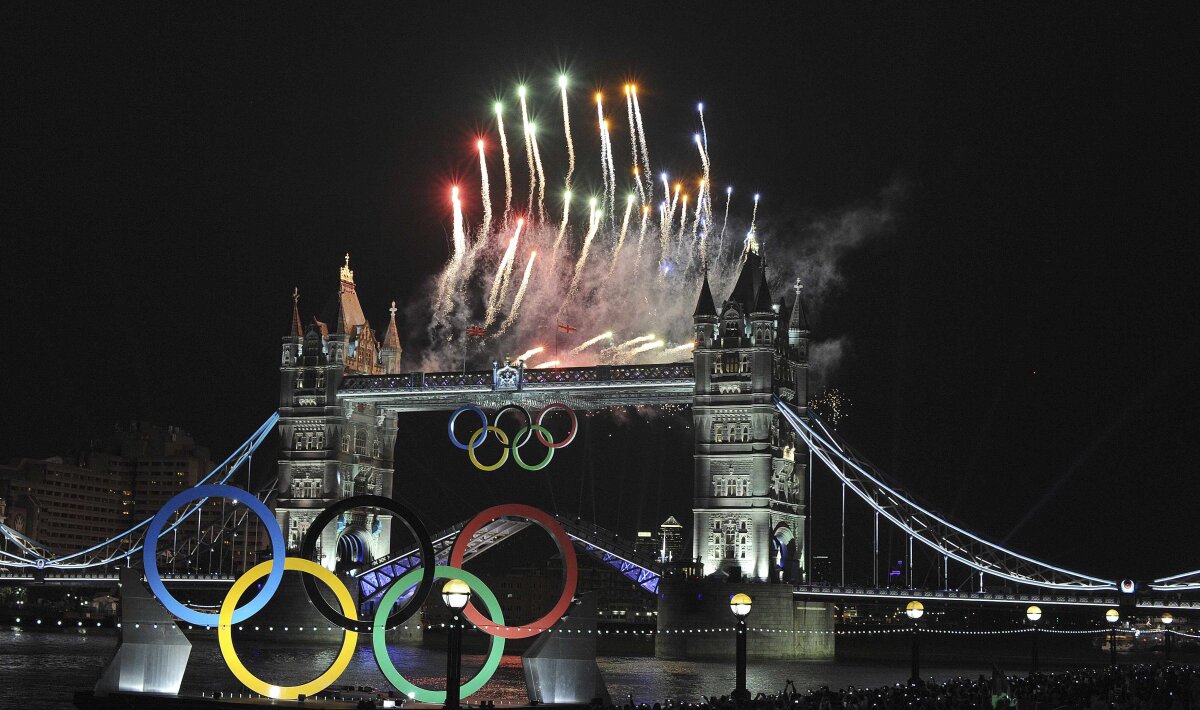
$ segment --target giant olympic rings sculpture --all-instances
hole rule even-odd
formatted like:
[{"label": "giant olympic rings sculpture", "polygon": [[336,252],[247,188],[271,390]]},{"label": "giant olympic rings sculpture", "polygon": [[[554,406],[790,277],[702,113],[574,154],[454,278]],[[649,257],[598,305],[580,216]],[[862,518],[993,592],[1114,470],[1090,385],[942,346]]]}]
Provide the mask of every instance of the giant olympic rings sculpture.
[{"label": "giant olympic rings sculpture", "polygon": [[[578,419],[573,410],[563,403],[551,403],[541,410],[535,420],[525,408],[516,404],[508,404],[497,411],[491,424],[482,409],[471,405],[460,407],[454,411],[449,420],[447,428],[448,437],[454,446],[466,451],[472,464],[481,471],[489,472],[497,470],[506,463],[510,455],[521,468],[530,471],[540,471],[550,463],[556,450],[568,446],[574,439],[578,430]],[[565,411],[570,419],[570,429],[564,441],[556,443],[544,423],[547,414],[555,410]],[[486,441],[488,433],[493,433],[502,445],[509,448],[504,449],[498,461],[493,464],[481,464],[476,455],[476,449]],[[482,426],[474,431],[465,444],[457,438],[454,428],[460,414],[470,411],[479,417]],[[528,464],[521,458],[520,449],[536,435],[539,442],[548,449],[543,460],[536,464]],[[499,426],[502,416],[509,411],[522,416],[524,423],[510,442],[508,436]]]},{"label": "giant olympic rings sculpture", "polygon": [[[205,614],[185,606],[167,591],[158,571],[155,546],[149,544],[143,549],[144,575],[153,594],[177,617],[194,625],[217,626],[220,652],[232,674],[250,690],[271,698],[290,699],[316,694],[340,678],[353,657],[359,633],[370,633],[375,659],[382,673],[397,689],[423,703],[445,703],[446,692],[421,688],[402,676],[388,654],[385,632],[412,617],[431,594],[435,579],[458,579],[465,582],[484,604],[488,617],[469,604],[463,615],[492,638],[488,655],[480,671],[460,687],[462,698],[480,689],[498,668],[506,639],[526,638],[548,630],[566,611],[574,596],[578,578],[577,559],[569,537],[553,517],[537,508],[519,504],[498,505],[480,512],[469,521],[455,539],[448,565],[435,565],[433,545],[425,527],[413,511],[391,499],[367,494],[341,500],[325,508],[307,529],[302,541],[300,558],[287,556],[282,530],[268,508],[251,493],[231,486],[211,484],[198,486],[174,496],[153,516],[145,539],[155,540],[174,512],[193,500],[222,497],[244,504],[262,520],[270,540],[272,558],[253,567],[236,580],[224,598],[217,614]],[[313,680],[294,686],[278,686],[258,678],[244,666],[233,645],[232,628],[262,609],[278,590],[284,570],[302,573],[307,597],[329,622],[344,630],[341,648],[329,667]],[[478,577],[460,568],[469,542],[481,528],[502,517],[521,517],[549,532],[564,560],[566,573],[563,592],[551,611],[533,623],[508,627],[494,593]],[[416,538],[423,566],[410,570],[387,587],[371,621],[359,620],[353,597],[339,577],[311,558],[326,525],[343,512],[358,507],[372,507],[385,510],[401,521]],[[331,588],[341,612],[333,608],[317,590],[317,580]],[[254,598],[243,606],[237,606],[248,589],[263,577],[267,578]],[[415,586],[412,596],[395,611],[391,608]]]}]

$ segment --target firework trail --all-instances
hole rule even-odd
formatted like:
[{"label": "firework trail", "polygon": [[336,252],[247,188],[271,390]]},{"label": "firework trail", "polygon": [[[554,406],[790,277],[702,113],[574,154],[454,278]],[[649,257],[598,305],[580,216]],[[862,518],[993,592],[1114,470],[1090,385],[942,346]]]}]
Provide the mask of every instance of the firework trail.
[{"label": "firework trail", "polygon": [[636,185],[642,201],[645,202],[646,198],[639,173],[638,146],[638,141],[636,128],[636,124],[633,112],[632,99],[631,95],[632,89],[631,85],[626,84],[624,90],[626,100],[627,116],[629,127],[630,142],[632,157],[632,163],[631,163]]},{"label": "firework trail", "polygon": [[605,120],[602,125],[603,133],[603,142],[606,147],[605,154],[607,165],[607,181],[608,191],[604,213],[608,215],[612,215],[615,207],[615,170],[611,137],[608,128],[608,121]]},{"label": "firework trail", "polygon": [[708,146],[708,141],[704,118],[704,106],[703,102],[699,102],[697,108],[701,129],[701,133],[703,137],[703,151],[707,154]]},{"label": "firework trail", "polygon": [[635,347],[637,344],[655,340],[657,336],[652,333],[646,335],[637,337],[621,343],[615,346],[615,350],[626,350]]},{"label": "firework trail", "polygon": [[562,220],[552,248],[552,254],[551,258],[552,262],[557,263],[557,258],[560,246],[565,234],[569,222],[570,204],[572,195],[569,189],[564,196],[564,203]]},{"label": "firework trail", "polygon": [[676,240],[679,247],[684,247],[686,243],[684,238],[685,236],[688,216],[687,211],[688,199],[688,195],[684,194],[681,200],[682,207],[681,212],[681,218],[678,235]]},{"label": "firework trail", "polygon": [[478,240],[483,241],[490,232],[493,216],[490,195],[490,184],[484,148],[484,141],[481,139],[477,141],[477,146],[479,154],[481,181],[481,198],[484,211],[483,220],[482,224],[478,233]]},{"label": "firework trail", "polygon": [[516,230],[497,268],[496,276],[493,280],[485,318],[485,327],[495,321],[506,280],[506,274],[511,268],[511,264],[516,250],[516,246],[522,229],[524,225],[524,218],[517,220]]},{"label": "firework trail", "polygon": [[601,157],[602,191],[606,204],[602,206],[602,211],[607,208],[607,202],[610,189],[608,169],[608,153],[611,147],[607,137],[607,122],[604,116],[602,101],[602,96],[598,91],[595,96],[597,115],[597,123],[600,134]]},{"label": "firework trail", "polygon": [[536,346],[526,351],[513,360],[518,361],[526,361],[533,356],[544,351],[544,346]]},{"label": "firework trail", "polygon": [[695,342],[689,342],[665,350],[664,352],[671,353],[689,351],[695,348]]},{"label": "firework trail", "polygon": [[584,342],[569,352],[572,354],[577,354],[582,352],[591,346],[605,339],[610,339],[614,336],[612,331],[606,331]]},{"label": "firework trail", "polygon": [[637,126],[637,136],[640,143],[640,150],[642,161],[642,166],[647,182],[647,199],[653,200],[653,189],[652,176],[648,146],[645,135],[643,121],[637,97],[637,89],[636,85],[630,85],[630,92],[632,99],[634,115]]},{"label": "firework trail", "polygon": [[531,216],[534,211],[534,201],[537,181],[537,177],[532,144],[533,138],[528,115],[526,96],[526,90],[524,86],[519,86],[518,91],[522,120],[522,124],[530,183],[528,199],[527,216]]},{"label": "firework trail", "polygon": [[451,294],[458,279],[466,249],[466,243],[463,218],[459,196],[459,187],[453,186],[451,194],[453,213],[452,252],[450,262],[439,278],[435,303],[435,320],[445,320],[451,308]]},{"label": "firework trail", "polygon": [[529,127],[530,133],[529,139],[534,158],[538,180],[538,214],[540,223],[545,223],[545,196],[546,182],[539,148],[536,137],[536,126],[531,123]]},{"label": "firework trail", "polygon": [[560,365],[560,360],[551,360],[533,366],[532,369],[543,369],[556,367]]},{"label": "firework trail", "polygon": [[503,125],[502,106],[498,101],[494,106],[497,121],[497,125],[502,152],[503,169],[505,180],[505,209],[503,219],[506,228],[510,221],[513,189],[509,150]]},{"label": "firework trail", "polygon": [[559,85],[561,94],[563,118],[564,130],[568,155],[568,167],[565,179],[565,189],[569,192],[571,188],[571,181],[575,168],[576,158],[573,143],[569,117],[567,89],[567,78],[564,74],[559,76]]},{"label": "firework trail", "polygon": [[724,237],[728,221],[729,212],[732,190],[733,190],[732,186],[728,186],[726,190],[727,199],[724,212],[724,217],[719,241],[720,245],[719,248],[723,248],[724,242]]},{"label": "firework trail", "polygon": [[617,266],[619,257],[625,240],[632,211],[635,199],[634,195],[630,194],[627,199],[627,203],[622,222],[619,234],[614,250],[609,269],[605,277],[605,282],[610,279]]},{"label": "firework trail", "polygon": [[[703,138],[697,133],[695,140],[701,159],[703,174],[701,185],[701,191],[704,192],[704,187],[710,183],[711,166],[708,153],[706,134]],[[703,209],[706,224],[711,222],[711,191],[709,191],[705,197],[698,195],[697,202],[697,209]],[[703,115],[702,104],[700,104],[700,114],[703,127]]]},{"label": "firework trail", "polygon": [[524,299],[526,293],[536,257],[537,251],[531,252],[519,287],[510,310],[507,316],[498,329],[496,334],[499,335],[505,333],[519,315],[520,308]]},{"label": "firework trail", "polygon": [[756,234],[756,220],[760,196],[757,192],[754,196],[754,202],[750,226],[746,236],[747,247],[757,251],[758,245]]},{"label": "firework trail", "polygon": [[643,205],[637,248],[637,261],[640,262],[642,257],[643,245],[647,229],[648,219],[651,209],[649,205]]},{"label": "firework trail", "polygon": [[590,202],[590,212],[589,229],[582,246],[579,258],[575,266],[574,274],[558,312],[560,315],[576,291],[594,239],[602,221],[602,217],[597,210],[597,198],[592,198]]},{"label": "firework trail", "polygon": [[640,353],[659,348],[662,348],[666,343],[662,340],[655,340],[655,341],[643,344],[629,351],[626,355],[631,356],[636,355]]}]

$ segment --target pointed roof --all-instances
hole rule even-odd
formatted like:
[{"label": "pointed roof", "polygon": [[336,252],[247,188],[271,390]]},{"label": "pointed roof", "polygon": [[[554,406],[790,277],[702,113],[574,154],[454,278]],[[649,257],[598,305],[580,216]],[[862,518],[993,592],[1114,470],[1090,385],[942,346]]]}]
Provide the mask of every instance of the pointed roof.
[{"label": "pointed roof", "polygon": [[291,323],[288,334],[290,336],[303,337],[304,333],[298,309],[298,298],[299,300],[298,288],[294,288],[293,297],[293,307]]},{"label": "pointed roof", "polygon": [[382,346],[384,349],[401,350],[401,346],[398,335],[398,331],[396,321],[396,314],[397,310],[395,301],[391,301],[391,306],[389,310],[390,318]]},{"label": "pointed roof", "polygon": [[802,296],[803,284],[798,276],[794,284],[795,298],[792,307],[789,320],[789,331],[809,331],[806,311]]},{"label": "pointed roof", "polygon": [[717,314],[714,300],[709,283],[707,268],[705,268],[696,308],[693,314],[694,317],[705,316],[711,316],[715,317]]},{"label": "pointed roof", "polygon": [[661,525],[660,523],[660,528],[667,527],[678,527],[682,528],[682,526],[674,516],[669,516]]},{"label": "pointed roof", "polygon": [[744,255],[741,271],[728,300],[736,301],[748,308],[754,304],[756,292],[756,285],[755,280],[760,268],[760,257],[756,253],[747,251]]},{"label": "pointed roof", "polygon": [[356,293],[353,272],[349,267],[349,253],[345,257],[345,264],[340,268],[339,307],[337,327],[335,333],[354,334],[360,326],[365,326],[367,321]]},{"label": "pointed roof", "polygon": [[757,292],[756,301],[754,306],[751,312],[758,313],[774,313],[773,300],[771,297],[767,280],[765,263],[763,263],[760,272],[760,280]]}]

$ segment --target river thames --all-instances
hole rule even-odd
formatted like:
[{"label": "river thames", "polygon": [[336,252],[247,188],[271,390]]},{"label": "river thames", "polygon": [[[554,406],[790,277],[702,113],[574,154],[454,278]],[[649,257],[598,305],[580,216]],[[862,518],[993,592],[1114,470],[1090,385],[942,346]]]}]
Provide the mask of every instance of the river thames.
[{"label": "river thames", "polygon": [[[109,633],[35,632],[10,628],[0,630],[0,706],[38,710],[71,707],[72,691],[91,689],[116,647],[116,636]],[[614,702],[660,701],[666,698],[698,701],[702,695],[727,694],[735,684],[733,663],[664,660],[645,656],[603,656],[597,659]],[[879,686],[905,681],[910,673],[907,659],[900,652],[886,660],[792,661],[749,661],[748,686],[755,692],[779,692],[790,678],[800,691],[818,687]],[[250,671],[279,685],[308,681],[331,662],[336,651],[332,646],[283,644],[270,645],[247,643],[238,650]],[[192,638],[193,648],[181,692],[194,695],[204,691],[244,691],[225,666],[214,638]],[[391,647],[391,655],[399,670],[419,685],[436,688],[444,682],[445,650],[396,644]],[[493,679],[471,699],[523,704],[527,699],[519,655],[506,655]],[[931,658],[921,668],[924,678],[990,675],[992,660],[986,658],[987,642],[980,642],[979,661],[968,656]],[[369,645],[361,643],[353,660],[337,684],[365,685],[385,689],[391,688],[377,668]],[[473,673],[483,660],[479,654],[464,655],[464,676]],[[1010,655],[1008,671],[1018,673],[1026,670]]]}]

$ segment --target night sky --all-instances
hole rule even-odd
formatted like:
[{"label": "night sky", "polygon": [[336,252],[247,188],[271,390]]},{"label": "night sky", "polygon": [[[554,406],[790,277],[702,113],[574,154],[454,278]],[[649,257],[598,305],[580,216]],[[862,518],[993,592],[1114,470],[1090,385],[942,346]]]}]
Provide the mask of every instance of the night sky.
[{"label": "night sky", "polygon": [[[1155,8],[1078,3],[1024,8],[898,3],[774,12],[742,4],[552,3],[507,8],[470,4],[429,12],[396,3],[371,12],[328,4],[255,5],[233,3],[188,7],[152,5],[9,6],[0,25],[0,222],[8,329],[2,340],[5,412],[0,458],[54,455],[74,445],[90,427],[142,418],[182,425],[220,453],[242,441],[277,405],[279,347],[297,286],[307,318],[326,305],[348,250],[367,317],[382,330],[389,300],[406,303],[426,285],[448,254],[447,185],[475,178],[474,136],[491,129],[490,104],[524,80],[550,104],[562,68],[580,93],[637,81],[656,163],[694,164],[695,101],[704,100],[715,170],[742,195],[763,193],[760,228],[783,253],[791,241],[816,238],[812,226],[890,198],[891,224],[850,247],[830,249],[836,275],[810,315],[816,340],[842,342],[843,356],[819,377],[854,403],[840,430],[860,451],[925,500],[991,538],[1086,573],[1144,579],[1200,567],[1196,528],[1200,445],[1197,255],[1196,19]],[[441,436],[442,415],[414,418],[396,487],[423,504],[453,496],[455,502],[427,508],[431,528],[515,494],[629,532],[673,514],[690,523],[690,435],[684,418],[590,420],[586,439],[542,480],[508,473],[483,480]],[[833,545],[835,487],[818,471],[818,554]],[[848,523],[853,544],[869,541],[869,519],[858,504]]]}]

